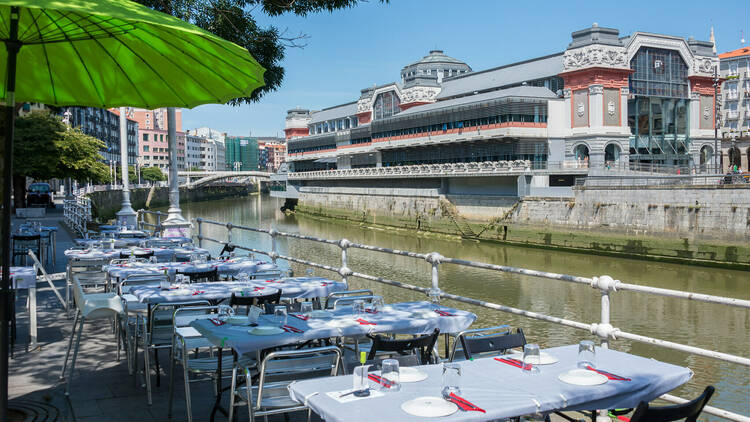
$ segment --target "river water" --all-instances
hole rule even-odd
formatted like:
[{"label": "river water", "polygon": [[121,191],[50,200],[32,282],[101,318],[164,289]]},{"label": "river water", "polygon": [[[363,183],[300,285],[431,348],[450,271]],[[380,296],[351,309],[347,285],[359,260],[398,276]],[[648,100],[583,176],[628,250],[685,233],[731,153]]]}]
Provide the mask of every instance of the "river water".
[{"label": "river water", "polygon": [[[265,195],[206,202],[183,204],[184,217],[191,219],[198,217],[246,226],[266,228],[330,239],[346,238],[353,242],[423,253],[436,252],[448,257],[590,277],[608,275],[623,282],[744,299],[750,299],[750,273],[739,271],[606,257],[429,236],[423,237],[407,231],[365,228],[346,223],[285,214],[279,211],[283,201]],[[746,357],[750,356],[750,312],[744,309],[628,292],[616,292],[611,295],[611,325],[625,331]],[[591,287],[537,278],[444,264],[440,266],[440,288],[447,292],[586,323],[598,322],[600,318],[600,293]],[[617,340],[610,343],[612,348],[688,367],[695,372],[694,379],[672,394],[687,398],[694,397],[710,384],[718,388],[710,405],[750,416],[750,368],[640,343]],[[528,340],[544,347],[577,343],[592,336],[583,331],[510,314],[448,301],[446,304],[475,312],[479,316],[474,328],[505,324],[523,328]],[[349,267],[356,271],[426,287],[431,284],[430,267],[425,261],[350,248]],[[340,266],[339,247],[303,240],[280,238],[279,253],[333,266]],[[422,294],[359,279],[350,279],[350,289],[369,288],[385,297],[387,302],[427,299]],[[234,229],[232,242],[270,251],[270,236]],[[204,236],[226,240],[226,228],[204,225]],[[317,269],[314,274],[336,279],[336,274]],[[205,241],[204,246],[216,253],[221,247]],[[295,264],[293,268],[299,276],[306,271]],[[705,420],[723,420],[706,416]]]}]

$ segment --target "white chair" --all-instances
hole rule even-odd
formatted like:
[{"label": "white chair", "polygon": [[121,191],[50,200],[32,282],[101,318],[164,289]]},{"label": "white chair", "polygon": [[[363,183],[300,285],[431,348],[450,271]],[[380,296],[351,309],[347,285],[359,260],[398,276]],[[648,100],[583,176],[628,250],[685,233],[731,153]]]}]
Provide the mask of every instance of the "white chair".
[{"label": "white chair", "polygon": [[[115,293],[84,293],[82,287],[77,283],[73,284],[75,302],[77,307],[68,347],[62,367],[60,378],[65,378],[67,364],[76,331],[76,327],[78,324],[78,333],[65,389],[65,396],[69,395],[70,388],[73,376],[82,333],[84,324],[86,320],[104,319],[116,319],[122,316],[124,311],[122,305],[121,298]],[[115,337],[119,343],[118,333],[116,331]]]},{"label": "white chair", "polygon": [[126,350],[126,355],[128,359],[128,368],[131,375],[137,371],[137,348],[138,340],[142,335],[148,313],[148,304],[140,302],[130,291],[133,287],[140,286],[159,286],[161,282],[170,281],[167,275],[143,275],[133,274],[120,281],[117,287],[117,293],[121,296],[125,315],[120,321],[120,327]]},{"label": "white chair", "polygon": [[[216,306],[194,307],[185,307],[175,310],[173,317],[174,331],[172,345],[172,356],[170,367],[168,418],[172,418],[174,387],[175,364],[179,364],[182,368],[184,383],[187,416],[188,422],[193,422],[191,399],[190,384],[202,381],[209,380],[214,382],[214,395],[218,394],[216,381],[218,358],[213,352],[214,345],[194,328],[188,325],[192,322],[199,319],[215,318],[220,314],[233,315],[231,307],[224,305]],[[231,359],[222,359],[222,376],[231,374],[233,363]],[[255,360],[248,357],[241,360],[240,364],[246,367],[255,367]],[[191,350],[194,357],[189,356]],[[189,378],[193,374],[193,379]]]},{"label": "white chair", "polygon": [[[289,395],[288,386],[291,382],[299,380],[337,375],[341,358],[341,350],[334,346],[316,348],[270,352],[262,361],[259,372],[259,380],[257,386],[252,385],[251,368],[243,366],[241,361],[237,361],[233,367],[229,411],[228,419],[232,422],[235,406],[247,406],[251,422],[258,416],[263,416],[266,421],[268,415],[280,414],[308,410],[308,422],[312,413],[308,407],[291,399]],[[237,373],[240,369],[243,373],[246,384],[242,387],[237,388]]]},{"label": "white chair", "polygon": [[95,258],[96,259],[80,258],[70,258],[66,270],[66,303],[69,311],[70,309],[70,290],[74,282],[74,277],[78,282],[81,287],[104,287],[108,284],[107,275],[102,268],[109,263],[109,259]]}]

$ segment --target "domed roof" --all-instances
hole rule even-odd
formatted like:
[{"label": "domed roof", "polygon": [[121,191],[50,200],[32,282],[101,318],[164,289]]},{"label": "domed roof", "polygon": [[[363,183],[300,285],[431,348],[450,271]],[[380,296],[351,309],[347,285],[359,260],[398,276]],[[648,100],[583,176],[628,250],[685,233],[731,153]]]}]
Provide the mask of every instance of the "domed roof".
[{"label": "domed roof", "polygon": [[448,63],[466,65],[466,63],[462,61],[452,57],[445,55],[443,50],[431,50],[428,55],[423,57],[422,59],[408,65],[405,67],[408,67],[424,63],[424,64],[431,63]]}]

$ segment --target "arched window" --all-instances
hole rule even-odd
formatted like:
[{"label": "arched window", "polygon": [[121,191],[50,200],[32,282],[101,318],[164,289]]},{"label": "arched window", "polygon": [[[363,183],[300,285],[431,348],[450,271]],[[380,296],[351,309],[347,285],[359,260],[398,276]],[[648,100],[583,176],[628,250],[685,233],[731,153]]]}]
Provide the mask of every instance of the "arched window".
[{"label": "arched window", "polygon": [[619,145],[615,144],[608,144],[605,149],[605,165],[611,165],[619,163],[621,153],[621,149]]},{"label": "arched window", "polygon": [[579,167],[588,167],[589,161],[589,148],[583,144],[578,144],[574,149],[573,153]]},{"label": "arched window", "polygon": [[700,168],[701,172],[705,172],[707,170],[707,166],[711,164],[713,160],[713,148],[706,145],[701,148],[700,153]]},{"label": "arched window", "polygon": [[374,104],[374,111],[375,119],[379,119],[389,117],[396,114],[400,111],[399,105],[400,101],[394,90],[378,94]]}]

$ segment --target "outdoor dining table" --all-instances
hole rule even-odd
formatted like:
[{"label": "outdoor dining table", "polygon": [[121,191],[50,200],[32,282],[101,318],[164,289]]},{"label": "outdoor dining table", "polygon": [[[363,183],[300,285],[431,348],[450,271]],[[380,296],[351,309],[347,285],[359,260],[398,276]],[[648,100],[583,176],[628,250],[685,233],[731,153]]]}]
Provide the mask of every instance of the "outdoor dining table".
[{"label": "outdoor dining table", "polygon": [[107,259],[111,260],[112,259],[119,258],[121,250],[119,249],[90,249],[69,249],[63,252],[67,259]]},{"label": "outdoor dining table", "polygon": [[[13,290],[27,290],[29,301],[29,348],[32,349],[36,347],[37,339],[37,311],[36,288],[37,279],[35,266],[25,266],[21,267],[13,266],[10,269],[10,282]],[[0,276],[2,276],[2,269],[0,269]]]},{"label": "outdoor dining table", "polygon": [[[147,262],[126,262],[107,266],[106,270],[110,278],[116,282],[120,281],[130,275],[154,275],[167,273],[170,278],[174,279],[175,274],[187,272],[193,273],[210,272],[216,269],[219,276],[229,277],[244,273],[250,276],[257,272],[272,270],[278,270],[275,265],[261,261],[254,260],[248,257],[238,257],[227,260],[211,260],[204,263],[182,262],[159,262],[155,263]],[[161,248],[149,248],[157,258]],[[192,251],[200,253],[203,249],[195,249]],[[287,288],[292,288],[290,284]]]},{"label": "outdoor dining table", "polygon": [[[690,369],[610,349],[596,348],[596,368],[621,376],[630,380],[608,379],[605,384],[586,386],[568,384],[558,379],[558,375],[577,367],[578,345],[547,348],[546,353],[559,359],[557,363],[539,366],[539,374],[524,373],[520,368],[488,358],[460,362],[461,370],[459,396],[486,411],[459,411],[440,419],[450,421],[488,421],[555,411],[587,410],[636,407],[641,400],[650,401],[686,383],[694,375]],[[352,391],[352,376],[326,377],[292,383],[289,389],[291,399],[306,405],[328,422],[350,421],[352,412],[356,410],[358,422],[407,421],[419,421],[425,418],[408,414],[400,408],[403,403],[419,397],[441,397],[441,364],[415,367],[429,376],[425,380],[413,383],[401,383],[401,390],[343,402],[337,401],[342,391]],[[371,382],[373,388],[378,386]]]},{"label": "outdoor dining table", "polygon": [[[328,310],[331,318],[310,318],[306,320],[298,317],[293,313],[288,316],[286,324],[295,328],[297,332],[287,332],[271,335],[258,335],[248,334],[248,326],[225,324],[218,326],[208,320],[202,319],[190,323],[199,333],[218,346],[228,346],[240,355],[264,349],[326,338],[359,336],[368,334],[383,333],[406,334],[425,334],[432,333],[436,327],[445,333],[454,333],[466,330],[476,319],[476,315],[469,312],[436,305],[426,302],[408,302],[388,305],[376,313],[365,313],[362,317],[354,318],[351,307],[347,306],[334,310]],[[283,322],[277,321],[273,315],[261,315],[257,324],[281,326]]]}]

